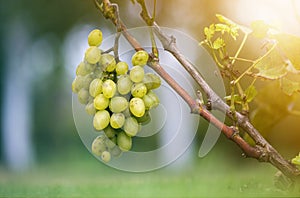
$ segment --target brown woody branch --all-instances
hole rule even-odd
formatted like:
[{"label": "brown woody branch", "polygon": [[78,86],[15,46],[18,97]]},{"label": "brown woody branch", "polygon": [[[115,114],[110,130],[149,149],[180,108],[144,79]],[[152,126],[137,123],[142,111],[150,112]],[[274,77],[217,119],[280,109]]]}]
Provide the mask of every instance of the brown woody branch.
[{"label": "brown woody branch", "polygon": [[[299,170],[293,165],[284,159],[260,134],[249,121],[248,118],[239,113],[236,113],[238,126],[244,130],[257,142],[255,147],[250,146],[244,139],[239,136],[238,131],[235,131],[234,127],[229,127],[220,121],[209,111],[205,107],[201,105],[186,92],[163,68],[151,53],[148,65],[158,73],[186,102],[191,109],[192,113],[198,114],[213,124],[228,138],[237,144],[242,149],[246,156],[258,159],[259,161],[268,162],[272,164],[290,178],[294,178],[300,175]],[[192,65],[182,54],[178,49],[176,45],[176,41],[174,37],[166,35],[152,19],[149,15],[142,0],[136,1],[141,4],[142,8],[141,16],[148,25],[152,25],[155,33],[163,45],[165,50],[169,51],[182,65],[199,85],[208,98],[211,107],[225,113],[228,117],[232,119],[234,118],[229,106],[214,92],[199,73]],[[144,49],[142,47],[136,39],[129,34],[125,25],[119,18],[119,14],[117,11],[117,4],[113,4],[108,0],[104,0],[102,5],[96,0],[94,0],[96,5],[101,11],[104,16],[112,21],[114,25],[118,27],[120,32],[121,29],[123,35],[133,47],[136,51]]]}]

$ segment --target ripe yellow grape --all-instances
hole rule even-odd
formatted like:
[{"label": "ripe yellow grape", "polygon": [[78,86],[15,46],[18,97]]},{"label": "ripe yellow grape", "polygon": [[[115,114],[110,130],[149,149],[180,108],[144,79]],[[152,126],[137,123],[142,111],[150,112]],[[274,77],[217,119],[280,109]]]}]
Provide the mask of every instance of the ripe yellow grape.
[{"label": "ripe yellow grape", "polygon": [[102,130],[108,126],[109,125],[110,117],[109,112],[105,110],[100,110],[102,111],[98,111],[95,115],[93,121],[93,125],[96,130]]},{"label": "ripe yellow grape", "polygon": [[139,66],[135,66],[131,69],[130,74],[130,78],[133,82],[137,83],[142,81],[144,77],[144,71],[143,67]]},{"label": "ripe yellow grape", "polygon": [[106,151],[104,151],[103,153],[102,151],[101,158],[105,163],[107,163],[111,160],[111,156],[110,152]]},{"label": "ripe yellow grape", "polygon": [[103,70],[109,72],[113,72],[115,70],[116,66],[116,62],[114,56],[110,54],[102,54],[100,61],[100,63],[102,66]]},{"label": "ripe yellow grape", "polygon": [[143,66],[147,64],[149,57],[148,53],[146,51],[142,50],[138,51],[132,56],[132,65],[135,66],[140,65],[138,66]]},{"label": "ripe yellow grape", "polygon": [[131,149],[132,145],[132,140],[130,136],[126,135],[126,133],[122,131],[122,132],[119,133],[117,137],[117,143],[119,147],[122,151],[129,151]]},{"label": "ripe yellow grape", "polygon": [[89,88],[89,92],[92,97],[96,97],[98,95],[102,92],[102,87],[103,81],[100,79],[97,78],[93,80],[90,84]]},{"label": "ripe yellow grape", "polygon": [[103,94],[101,94],[97,95],[94,99],[94,105],[95,109],[99,110],[103,110],[107,108],[109,105],[109,99],[104,96]]},{"label": "ripe yellow grape", "polygon": [[111,98],[115,95],[116,91],[116,86],[115,82],[109,79],[105,81],[104,82],[102,85],[102,89],[103,95],[107,98]]},{"label": "ripe yellow grape", "polygon": [[128,71],[128,64],[125,62],[121,62],[117,63],[116,67],[115,71],[116,70],[117,75],[125,75]]},{"label": "ripe yellow grape", "polygon": [[101,52],[99,48],[95,46],[92,46],[88,48],[85,53],[85,59],[88,63],[92,64],[96,64],[98,61],[99,63],[99,61],[101,57]]},{"label": "ripe yellow grape", "polygon": [[130,101],[129,105],[130,111],[134,116],[138,117],[142,117],[144,115],[145,111],[145,106],[143,100],[140,98],[132,98]]},{"label": "ripe yellow grape", "polygon": [[102,31],[98,29],[95,29],[91,31],[88,36],[88,42],[89,46],[100,46],[102,42],[103,38],[102,35]]}]

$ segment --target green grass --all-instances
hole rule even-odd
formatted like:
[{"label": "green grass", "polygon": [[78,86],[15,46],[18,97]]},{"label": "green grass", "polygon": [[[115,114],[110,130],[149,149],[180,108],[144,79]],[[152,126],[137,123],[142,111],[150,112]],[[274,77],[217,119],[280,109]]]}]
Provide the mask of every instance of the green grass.
[{"label": "green grass", "polygon": [[159,170],[146,173],[129,173],[116,170],[109,167],[99,162],[86,152],[80,154],[55,158],[39,165],[26,172],[20,173],[10,173],[4,167],[0,168],[0,197],[140,197],[248,197],[273,197],[300,196],[299,191],[287,193],[276,189],[273,185],[273,176],[276,170],[267,164],[262,164],[250,159],[229,159],[229,154],[226,155],[221,149],[216,149],[206,157],[185,163],[179,162],[170,166]]}]

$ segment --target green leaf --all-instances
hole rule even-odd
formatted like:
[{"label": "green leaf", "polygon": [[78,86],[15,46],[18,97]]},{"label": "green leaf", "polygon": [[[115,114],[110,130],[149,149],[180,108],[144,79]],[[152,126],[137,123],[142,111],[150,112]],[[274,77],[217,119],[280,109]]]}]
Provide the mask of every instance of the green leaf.
[{"label": "green leaf", "polygon": [[223,31],[227,31],[235,41],[238,36],[239,36],[238,31],[240,29],[238,24],[237,24],[231,20],[222,15],[218,14],[216,14],[216,16],[220,22],[225,24],[226,26],[227,24],[227,27],[223,25],[223,28],[219,23],[219,25],[217,24],[216,26],[220,26],[218,28]]},{"label": "green leaf", "polygon": [[272,36],[279,42],[278,44],[281,49],[289,60],[290,60],[292,64],[296,70],[300,70],[300,37],[294,36],[295,35],[283,34],[277,34]]},{"label": "green leaf", "polygon": [[260,38],[264,38],[266,37],[269,30],[270,26],[263,21],[262,20],[258,20],[251,23],[251,25],[252,31],[253,29],[252,35],[255,37]]},{"label": "green leaf", "polygon": [[206,37],[207,40],[210,41],[214,35],[215,33],[215,28],[214,24],[212,24],[208,27],[205,27],[204,29],[204,33]]},{"label": "green leaf", "polygon": [[293,93],[300,91],[300,83],[298,82],[296,82],[284,77],[284,78],[281,79],[280,83],[282,91],[286,94],[290,96],[294,94]]},{"label": "green leaf", "polygon": [[257,91],[254,85],[251,85],[245,90],[244,95],[245,93],[247,103],[250,103],[257,95]]},{"label": "green leaf", "polygon": [[300,152],[299,155],[294,158],[293,158],[291,162],[296,165],[300,166]]},{"label": "green leaf", "polygon": [[213,43],[213,49],[217,50],[225,46],[225,42],[222,38],[218,37]]},{"label": "green leaf", "polygon": [[254,68],[258,69],[259,71],[256,75],[256,76],[261,77],[272,80],[279,79],[286,75],[287,73],[287,68],[286,70],[287,64],[283,59],[280,54],[276,49],[275,49],[270,52],[270,53],[258,60],[255,64]]}]

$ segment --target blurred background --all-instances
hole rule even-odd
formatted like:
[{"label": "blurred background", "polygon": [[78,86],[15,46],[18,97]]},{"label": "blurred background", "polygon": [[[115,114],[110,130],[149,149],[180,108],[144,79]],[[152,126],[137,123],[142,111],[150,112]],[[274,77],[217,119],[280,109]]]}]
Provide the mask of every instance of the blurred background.
[{"label": "blurred background", "polygon": [[[7,1],[1,0],[0,11],[1,22],[0,31],[0,102],[1,106],[0,123],[0,195],[31,195],[30,185],[25,188],[18,187],[18,181],[25,185],[25,180],[32,175],[35,185],[42,181],[50,181],[59,185],[54,187],[56,195],[70,195],[58,186],[72,187],[73,174],[77,175],[74,186],[80,186],[82,182],[93,187],[102,176],[109,181],[121,179],[115,175],[130,176],[125,173],[110,169],[91,156],[82,143],[76,131],[72,115],[71,90],[71,82],[75,75],[75,69],[81,58],[87,44],[85,40],[90,30],[100,28],[103,32],[104,38],[114,33],[114,28],[109,21],[105,20],[95,7],[92,0],[53,1],[39,0],[15,0]],[[300,2],[296,0],[202,0],[198,1],[186,0],[157,0],[157,21],[159,25],[178,29],[190,35],[200,42],[204,38],[203,28],[216,21],[215,14],[220,13],[240,24],[250,25],[251,21],[260,19],[274,25],[285,32],[300,36]],[[232,165],[238,167],[242,163],[250,169],[251,166],[262,167],[256,161],[241,159],[241,152],[237,147],[222,136],[218,142],[215,150],[204,159],[197,159],[197,151],[203,137],[200,127],[198,135],[188,155],[192,156],[184,164],[184,169],[177,174],[188,175],[184,170],[193,175],[194,168],[203,165],[202,170],[209,167],[214,170],[210,165],[223,162],[225,167],[216,166],[220,175],[226,174]],[[268,139],[273,144],[288,157],[294,157],[300,150],[300,127],[298,123],[299,117],[283,115],[278,123],[272,127]],[[129,28],[145,25],[139,17],[139,6],[131,4],[129,0],[119,0],[121,17]],[[172,183],[183,185],[186,191],[194,191],[189,187],[194,182],[200,182],[200,176],[190,180],[185,176],[182,180],[171,177]],[[264,184],[258,186],[252,176],[252,180],[246,185],[236,186],[223,182],[227,189],[233,188],[236,193],[240,193],[251,185],[255,188],[265,188]],[[255,54],[259,45],[249,45],[241,54]],[[255,174],[249,170],[251,174],[245,173],[241,170],[233,180]],[[141,195],[151,194],[153,187],[141,188]],[[157,181],[161,172],[153,172],[153,181]],[[139,175],[134,175],[136,185],[140,184]],[[149,172],[146,177],[152,185],[152,176]],[[205,121],[201,120],[200,126],[205,129]],[[60,183],[58,178],[69,178]],[[85,193],[90,192],[87,187],[81,192]],[[146,0],[151,8],[152,0]],[[88,182],[88,178],[92,178],[93,185]],[[211,180],[207,184],[214,184],[215,180]],[[48,184],[41,182],[41,187]],[[214,179],[220,179],[216,174]],[[72,192],[76,194],[75,187]],[[99,169],[99,173],[93,172]]]}]

